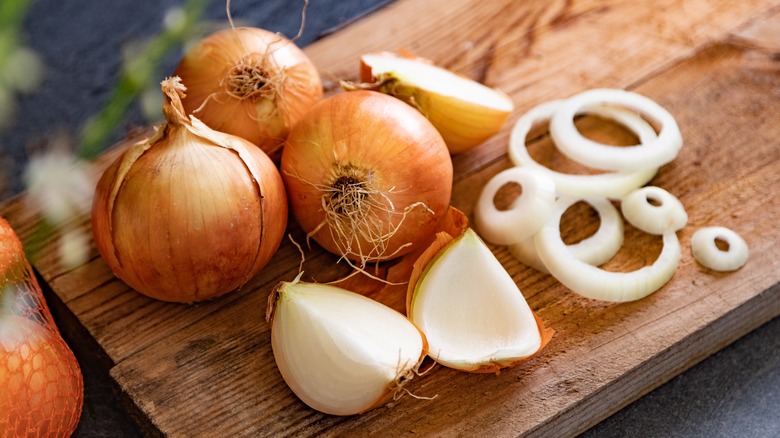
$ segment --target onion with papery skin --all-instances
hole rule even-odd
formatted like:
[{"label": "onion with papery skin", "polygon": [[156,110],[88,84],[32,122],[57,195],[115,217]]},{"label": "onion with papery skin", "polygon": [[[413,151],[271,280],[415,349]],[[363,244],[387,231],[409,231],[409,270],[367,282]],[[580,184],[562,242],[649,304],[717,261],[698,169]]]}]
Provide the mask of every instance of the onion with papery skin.
[{"label": "onion with papery skin", "polygon": [[175,70],[174,75],[180,76],[188,91],[187,97],[182,100],[186,113],[195,115],[204,123],[213,129],[242,137],[255,144],[277,161],[284,141],[291,127],[313,104],[322,99],[323,94],[321,80],[315,67],[305,54],[291,41],[282,36],[263,29],[248,27],[241,27],[222,30],[207,37],[189,49]]},{"label": "onion with papery skin", "polygon": [[453,168],[447,148],[442,138],[429,121],[412,108],[399,100],[380,93],[361,90],[334,95],[318,103],[292,129],[282,155],[281,168],[293,214],[305,232],[327,250],[357,263],[360,268],[367,262],[386,260],[403,255],[431,238],[437,225],[448,209],[452,186]]},{"label": "onion with papery skin", "polygon": [[61,336],[49,311],[34,273],[24,254],[21,242],[5,220],[0,218],[0,436],[7,437],[66,437],[71,435],[77,427],[80,417],[84,398],[83,380],[79,365],[74,355]]},{"label": "onion with papery skin", "polygon": [[286,383],[301,400],[311,407],[325,413],[336,415],[349,415],[358,414],[382,405],[391,399],[402,395],[402,388],[415,374],[427,351],[426,339],[411,322],[398,312],[367,297],[330,285],[300,282],[300,275],[292,282],[281,282],[270,298],[265,319],[272,321],[272,347],[276,363]]},{"label": "onion with papery skin", "polygon": [[212,130],[194,117],[186,118],[180,99],[186,89],[176,77],[162,82],[165,99],[163,110],[168,122],[158,128],[154,136],[132,146],[107,169],[98,183],[92,210],[92,228],[98,250],[114,273],[138,292],[163,301],[192,302],[213,298],[241,287],[265,266],[279,246],[287,223],[287,201],[282,181],[277,169],[267,155],[244,139]]},{"label": "onion with papery skin", "polygon": [[408,54],[398,54],[387,52],[368,53],[361,56],[361,79],[364,83],[356,86],[347,83],[343,84],[346,89],[368,87],[403,100],[418,110],[427,117],[442,135],[449,149],[452,154],[462,153],[479,145],[497,133],[502,127],[514,108],[514,104],[510,97],[499,90],[488,87],[470,78],[453,73],[443,68],[433,65],[429,60]]}]

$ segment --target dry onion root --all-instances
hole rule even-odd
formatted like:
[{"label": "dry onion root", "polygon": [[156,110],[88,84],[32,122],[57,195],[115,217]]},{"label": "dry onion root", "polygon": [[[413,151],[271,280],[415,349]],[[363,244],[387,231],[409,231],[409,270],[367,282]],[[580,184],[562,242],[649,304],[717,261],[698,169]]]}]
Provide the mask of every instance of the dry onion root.
[{"label": "dry onion root", "polygon": [[279,246],[287,223],[287,203],[282,180],[275,166],[265,153],[244,139],[212,130],[194,117],[187,118],[180,100],[186,89],[175,76],[161,83],[166,98],[163,110],[168,123],[158,128],[154,136],[130,147],[105,171],[98,183],[92,209],[92,229],[99,252],[115,275],[139,292],[160,300],[178,302],[194,302],[216,297],[241,287],[266,265]]},{"label": "dry onion root", "polygon": [[342,84],[346,89],[367,88],[382,92],[400,99],[411,105],[425,115],[442,135],[451,153],[455,154],[464,152],[479,145],[499,131],[514,108],[511,98],[499,90],[491,88],[469,78],[455,74],[443,68],[433,65],[429,60],[407,54],[396,54],[388,52],[378,52],[361,55],[361,80],[365,83],[360,85]]},{"label": "dry onion root", "polygon": [[546,329],[530,308],[514,281],[486,245],[473,230],[467,229],[462,235],[450,241],[440,239],[419,259],[409,284],[407,305],[409,318],[424,332],[429,345],[429,356],[437,362],[448,367],[468,372],[489,373],[520,364],[539,352],[551,338],[552,332]]},{"label": "dry onion root", "polygon": [[301,400],[314,409],[333,415],[351,415],[365,412],[403,395],[404,385],[413,378],[427,351],[426,339],[411,322],[398,312],[364,296],[334,286],[300,282],[300,275],[292,282],[282,282],[270,297],[266,319],[272,322],[272,348],[277,365],[286,383]]},{"label": "dry onion root", "polygon": [[321,80],[315,67],[305,54],[291,41],[282,36],[263,29],[248,27],[224,29],[203,39],[187,51],[174,73],[181,78],[188,91],[188,96],[182,100],[186,113],[196,115],[201,121],[213,129],[245,138],[259,147],[275,161],[279,159],[283,143],[291,127],[313,104],[322,99],[323,94]]},{"label": "dry onion root", "polygon": [[368,262],[387,260],[406,254],[430,240],[449,206],[452,183],[452,164],[445,142],[429,121],[412,108],[399,100],[377,92],[361,90],[334,95],[318,103],[292,128],[282,156],[281,168],[293,214],[305,232],[327,250],[344,258],[361,270]]},{"label": "dry onion root", "polygon": [[[748,246],[744,239],[732,230],[724,227],[705,227],[697,230],[693,235],[691,239],[691,248],[693,257],[704,266],[715,271],[734,271],[740,269],[747,261],[749,254]],[[718,240],[726,243],[727,249],[721,250],[717,244]]]}]

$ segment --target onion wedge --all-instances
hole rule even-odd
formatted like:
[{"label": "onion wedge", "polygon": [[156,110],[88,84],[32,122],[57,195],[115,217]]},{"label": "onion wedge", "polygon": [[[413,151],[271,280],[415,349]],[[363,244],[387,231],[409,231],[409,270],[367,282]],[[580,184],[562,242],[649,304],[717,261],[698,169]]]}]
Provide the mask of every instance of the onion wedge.
[{"label": "onion wedge", "polygon": [[411,55],[382,52],[365,54],[361,58],[361,80],[365,83],[356,87],[362,88],[369,87],[398,98],[413,106],[429,119],[441,134],[452,154],[464,152],[482,143],[499,131],[515,107],[511,98],[499,90],[491,88],[471,79],[432,64],[429,60]]},{"label": "onion wedge", "polygon": [[289,387],[305,403],[316,410],[333,415],[350,415],[362,413],[384,404],[399,394],[402,386],[412,378],[427,350],[425,339],[421,332],[400,313],[378,302],[353,292],[330,285],[300,282],[300,275],[292,282],[282,282],[269,297],[266,319],[272,322],[272,348],[277,366]]},{"label": "onion wedge", "polygon": [[546,329],[530,308],[514,281],[491,251],[472,229],[468,229],[456,239],[440,234],[438,239],[419,260],[409,285],[408,316],[424,333],[429,345],[429,356],[442,365],[459,370],[478,373],[498,373],[500,369],[517,365],[537,354],[552,337],[553,331]]}]

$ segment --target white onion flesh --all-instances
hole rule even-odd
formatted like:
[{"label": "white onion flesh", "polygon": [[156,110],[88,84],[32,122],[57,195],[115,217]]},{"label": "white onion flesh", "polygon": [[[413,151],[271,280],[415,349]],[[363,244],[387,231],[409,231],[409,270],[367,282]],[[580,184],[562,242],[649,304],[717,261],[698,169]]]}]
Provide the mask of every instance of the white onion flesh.
[{"label": "white onion flesh", "polygon": [[660,235],[680,230],[687,224],[688,216],[684,207],[677,197],[662,188],[654,186],[647,186],[636,190],[625,197],[621,200],[621,210],[626,220],[635,227],[649,234]]},{"label": "white onion flesh", "polygon": [[[477,202],[475,210],[475,225],[482,238],[493,244],[505,245],[517,243],[535,234],[547,220],[555,201],[556,194],[554,182],[547,175],[528,168],[513,167],[494,175],[484,187]],[[494,198],[499,189],[510,183],[518,183],[522,189],[522,193],[511,205],[507,210],[500,210],[495,207]]]},{"label": "white onion flesh", "polygon": [[[613,258],[621,248],[624,238],[623,222],[616,207],[604,198],[582,200],[588,204],[598,213],[600,221],[598,230],[592,235],[576,243],[566,246],[573,256],[583,262],[595,266],[601,265]],[[521,262],[542,272],[549,272],[539,257],[536,247],[535,240],[533,236],[508,247],[509,252]],[[577,198],[571,198],[572,202]]]},{"label": "white onion flesh", "polygon": [[[739,269],[746,263],[749,256],[749,252],[747,244],[741,236],[732,230],[724,227],[705,227],[697,230],[693,235],[691,239],[691,248],[693,257],[701,264],[710,269],[717,271],[733,271]],[[718,239],[724,242],[729,246],[726,250],[721,250],[717,245]]]},{"label": "white onion flesh", "polygon": [[560,235],[560,218],[572,200],[560,199],[556,204],[557,208],[548,222],[535,237],[535,242],[540,259],[555,278],[571,290],[587,298],[612,302],[621,302],[637,300],[645,297],[659,289],[671,279],[680,261],[681,253],[679,242],[675,233],[671,232],[663,235],[663,249],[654,263],[631,272],[611,272],[588,264],[577,259],[567,248]]},{"label": "white onion flesh", "polygon": [[333,286],[294,281],[280,284],[272,322],[272,347],[277,366],[287,384],[300,399],[315,410],[334,415],[349,415],[361,413],[383,404],[391,398],[401,377],[408,377],[425,355],[425,341],[419,330],[400,313],[364,296]]},{"label": "white onion flesh", "polygon": [[[518,119],[510,135],[509,152],[510,159],[515,165],[530,167],[551,177],[555,183],[558,193],[581,198],[597,198],[602,197],[619,198],[644,185],[654,177],[658,169],[651,166],[632,172],[616,172],[587,175],[567,174],[552,170],[535,161],[528,152],[526,145],[527,135],[535,124],[548,120],[552,117],[565,101],[557,100],[541,104],[533,108]],[[627,128],[639,137],[641,144],[653,142],[657,136],[651,125],[633,112],[618,108],[605,106],[601,107],[596,106],[588,109],[588,113],[614,121]]]},{"label": "white onion flesh", "polygon": [[461,370],[476,372],[492,371],[518,363],[537,352],[541,347],[541,335],[533,313],[514,281],[486,245],[473,230],[468,229],[465,233],[446,246],[427,266],[415,288],[409,310],[409,317],[425,334],[429,347],[429,356],[442,365]]},{"label": "white onion flesh", "polygon": [[[626,172],[643,170],[652,167],[658,167],[672,161],[677,155],[683,143],[681,132],[673,116],[665,109],[649,98],[632,92],[616,89],[591,89],[566,99],[557,109],[550,122],[550,133],[559,150],[565,155],[575,161],[596,169]],[[574,124],[574,117],[579,114],[590,113],[592,108],[605,105],[616,105],[629,108],[661,124],[661,129],[657,137],[651,141],[641,141],[638,145],[626,147],[616,147],[599,143],[586,138],[579,132]]]}]

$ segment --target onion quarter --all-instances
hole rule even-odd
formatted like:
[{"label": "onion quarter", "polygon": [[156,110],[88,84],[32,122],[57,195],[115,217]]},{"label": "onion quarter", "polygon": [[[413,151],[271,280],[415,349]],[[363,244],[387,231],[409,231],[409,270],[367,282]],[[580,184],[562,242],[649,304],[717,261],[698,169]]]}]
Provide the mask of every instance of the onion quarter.
[{"label": "onion quarter", "polygon": [[461,236],[453,240],[437,253],[424,269],[416,283],[410,286],[409,317],[424,333],[429,344],[429,356],[442,365],[463,371],[484,373],[497,372],[501,369],[519,364],[537,353],[545,344],[544,330],[512,278],[487,246],[472,229],[467,229]]}]

